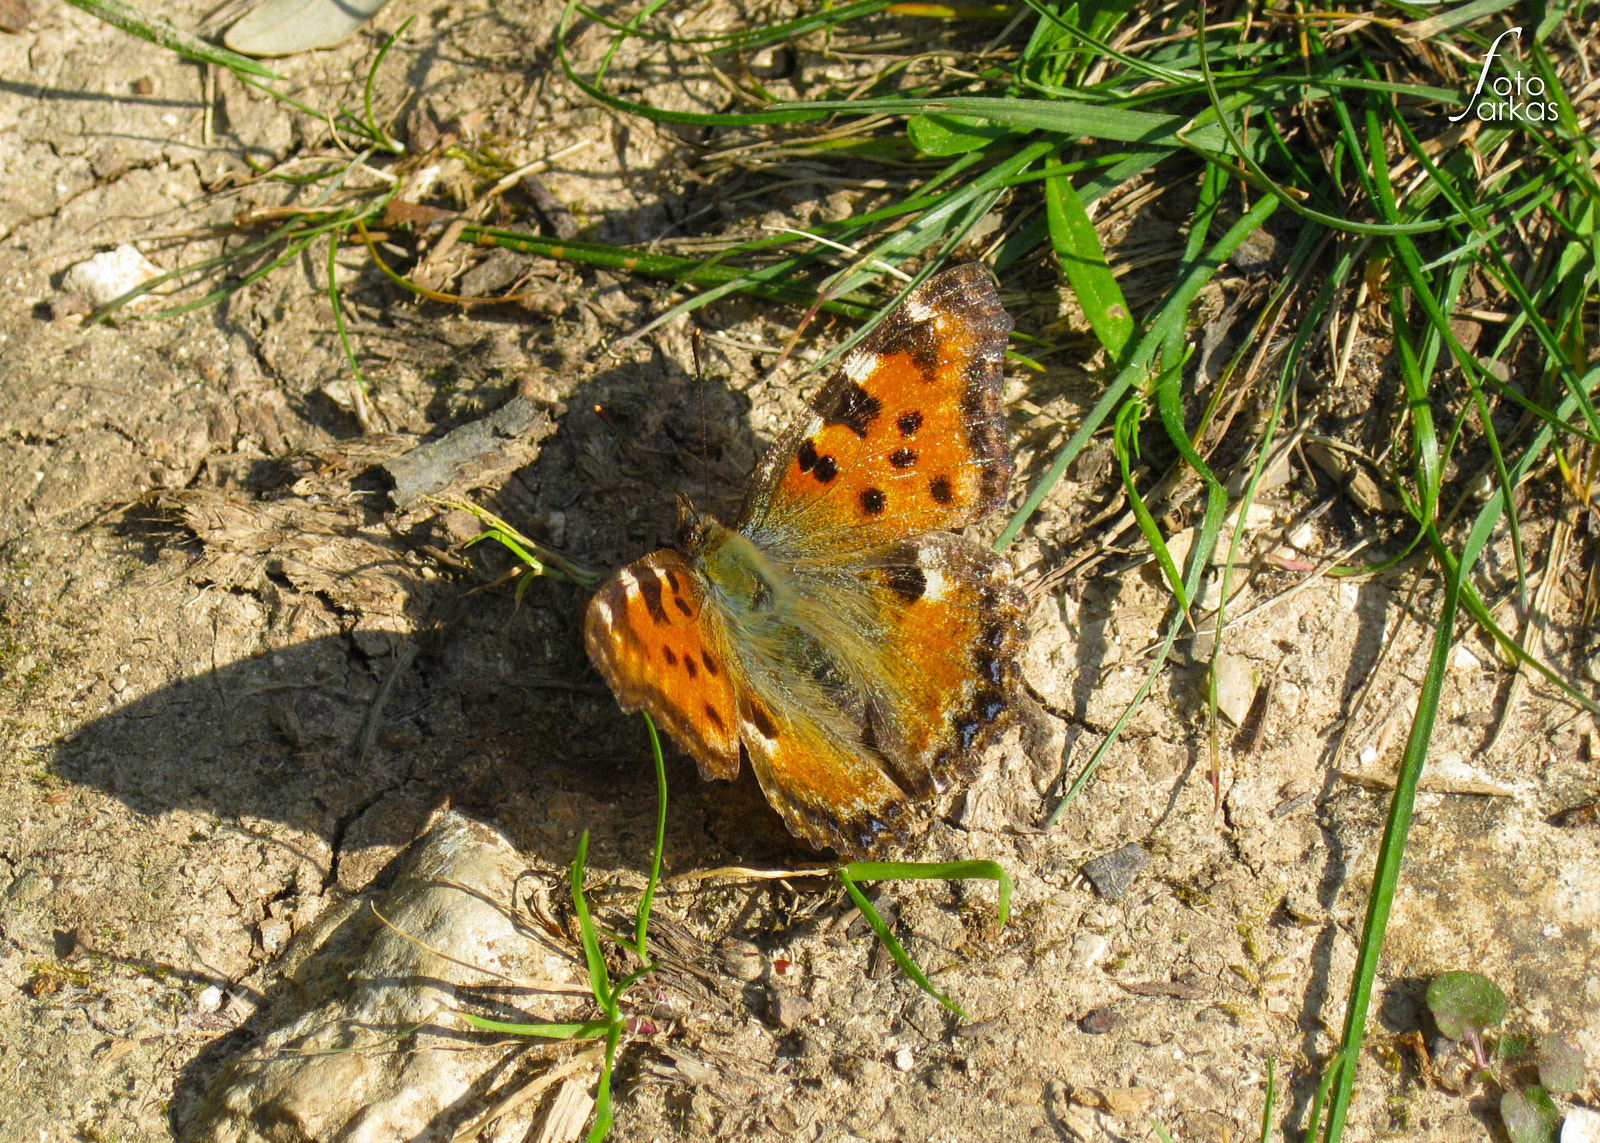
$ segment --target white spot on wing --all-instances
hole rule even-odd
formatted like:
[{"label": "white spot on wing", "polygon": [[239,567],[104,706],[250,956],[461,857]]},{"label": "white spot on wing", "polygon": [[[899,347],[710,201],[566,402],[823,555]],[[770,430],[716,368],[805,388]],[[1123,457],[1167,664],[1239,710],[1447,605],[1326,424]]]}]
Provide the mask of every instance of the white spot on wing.
[{"label": "white spot on wing", "polygon": [[904,312],[913,322],[925,322],[934,312],[931,306],[917,296],[912,296],[907,299]]},{"label": "white spot on wing", "polygon": [[608,627],[613,626],[615,621],[614,611],[609,603],[602,599],[596,598],[593,604],[593,609],[603,624]]},{"label": "white spot on wing", "polygon": [[761,732],[752,721],[740,718],[740,732],[749,744],[758,744],[775,742],[777,738],[770,738]]},{"label": "white spot on wing", "polygon": [[[853,383],[860,384],[875,370],[879,362],[877,355],[865,352],[857,352],[851,354],[844,363],[843,370],[845,376]],[[820,428],[820,418],[818,420]]]},{"label": "white spot on wing", "polygon": [[948,586],[948,582],[942,571],[936,567],[924,565],[923,569],[925,580],[925,589],[922,598],[937,601],[943,599]]},{"label": "white spot on wing", "polygon": [[623,569],[617,573],[617,577],[625,592],[632,594],[638,592],[639,582],[637,577],[631,570]]}]

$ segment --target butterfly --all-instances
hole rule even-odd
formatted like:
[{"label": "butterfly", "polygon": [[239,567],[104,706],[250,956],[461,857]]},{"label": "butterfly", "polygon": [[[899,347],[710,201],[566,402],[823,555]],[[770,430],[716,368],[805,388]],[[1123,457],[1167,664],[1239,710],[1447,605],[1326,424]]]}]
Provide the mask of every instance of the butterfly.
[{"label": "butterfly", "polygon": [[801,418],[775,441],[755,470],[735,526],[727,527],[680,497],[677,542],[617,571],[591,599],[584,622],[587,653],[626,711],[645,709],[696,762],[703,779],[733,779],[747,759],[768,799],[794,836],[857,859],[880,856],[904,840],[915,817],[909,805],[972,778],[980,754],[1011,719],[1027,603],[1004,557],[950,531],[983,519],[1004,502],[1014,469],[1001,405],[1002,355],[1013,323],[999,302],[994,275],[979,263],[945,269],[916,288],[847,354]]}]

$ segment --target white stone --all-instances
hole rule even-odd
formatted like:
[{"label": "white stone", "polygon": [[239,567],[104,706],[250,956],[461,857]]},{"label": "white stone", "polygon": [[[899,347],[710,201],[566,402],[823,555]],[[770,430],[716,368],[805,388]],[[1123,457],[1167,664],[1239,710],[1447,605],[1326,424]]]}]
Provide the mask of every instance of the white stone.
[{"label": "white stone", "polygon": [[[158,276],[162,272],[131,245],[124,244],[111,251],[101,253],[69,268],[62,282],[66,289],[79,295],[94,308],[98,309],[128,291]],[[147,294],[129,303],[130,308],[151,302],[154,296]]]},{"label": "white stone", "polygon": [[1071,963],[1074,968],[1081,969],[1092,968],[1103,960],[1109,948],[1109,941],[1103,934],[1092,932],[1079,932],[1074,938],[1071,956]]},{"label": "white stone", "polygon": [[1567,1112],[1561,1128],[1560,1143],[1600,1143],[1600,1112],[1582,1107],[1570,1107]]},{"label": "white stone", "polygon": [[1215,664],[1217,697],[1219,711],[1235,726],[1242,725],[1252,705],[1257,688],[1257,684],[1251,663],[1241,656],[1224,654],[1219,656]]},{"label": "white stone", "polygon": [[1458,645],[1453,653],[1451,664],[1456,670],[1469,671],[1481,668],[1482,664],[1478,657],[1464,645]]}]

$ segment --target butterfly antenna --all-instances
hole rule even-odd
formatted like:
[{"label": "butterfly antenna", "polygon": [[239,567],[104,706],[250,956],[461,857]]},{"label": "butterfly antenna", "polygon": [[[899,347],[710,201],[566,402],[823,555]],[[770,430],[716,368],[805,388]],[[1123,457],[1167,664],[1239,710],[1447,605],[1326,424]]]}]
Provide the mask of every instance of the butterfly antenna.
[{"label": "butterfly antenna", "polygon": [[702,461],[705,498],[702,502],[711,506],[712,488],[709,461],[709,435],[707,405],[703,368],[702,368],[700,331],[698,326],[692,326],[691,331],[691,346],[695,370],[696,386],[699,398],[702,433],[702,443],[701,456]]}]

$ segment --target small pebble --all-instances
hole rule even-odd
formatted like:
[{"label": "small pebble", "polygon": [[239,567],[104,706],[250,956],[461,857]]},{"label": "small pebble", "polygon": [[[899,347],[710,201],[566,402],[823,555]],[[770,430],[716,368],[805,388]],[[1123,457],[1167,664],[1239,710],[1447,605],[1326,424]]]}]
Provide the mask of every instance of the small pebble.
[{"label": "small pebble", "polygon": [[1561,1143],[1600,1143],[1600,1112],[1582,1107],[1568,1107],[1561,1130],[1560,1139]]},{"label": "small pebble", "polygon": [[[81,297],[91,308],[101,307],[128,291],[159,275],[161,271],[132,246],[124,244],[111,251],[101,253],[68,269],[63,279],[64,289]],[[131,308],[151,303],[155,298],[147,293],[127,304]]]},{"label": "small pebble", "polygon": [[1235,727],[1243,724],[1254,701],[1257,685],[1254,669],[1248,659],[1236,655],[1224,654],[1219,656],[1215,665],[1216,683],[1219,710]]},{"label": "small pebble", "polygon": [[1452,666],[1459,670],[1469,671],[1481,668],[1482,664],[1478,657],[1465,646],[1458,646],[1455,650],[1452,657]]},{"label": "small pebble", "polygon": [[785,990],[772,992],[768,998],[768,1014],[770,1022],[780,1029],[790,1030],[807,1017],[812,1012],[812,1005],[803,997]]},{"label": "small pebble", "polygon": [[751,942],[729,938],[719,946],[719,954],[724,970],[735,979],[750,982],[760,978],[764,969],[764,959],[758,947]]},{"label": "small pebble", "polygon": [[903,1046],[895,1050],[893,1057],[893,1063],[896,1069],[902,1072],[909,1072],[914,1064],[914,1052],[908,1047]]},{"label": "small pebble", "polygon": [[202,990],[197,997],[195,1003],[197,1010],[203,1013],[209,1013],[217,1011],[220,1007],[223,999],[223,992],[218,986],[212,985]]},{"label": "small pebble", "polygon": [[1104,1035],[1116,1031],[1124,1022],[1124,1017],[1109,1006],[1103,1006],[1092,1010],[1079,1019],[1077,1026],[1081,1032],[1090,1035]]},{"label": "small pebble", "polygon": [[1070,962],[1073,967],[1079,969],[1092,968],[1104,958],[1109,947],[1109,940],[1101,934],[1092,932],[1079,932],[1074,938]]},{"label": "small pebble", "polygon": [[1130,843],[1118,849],[1093,858],[1083,864],[1081,870],[1099,895],[1111,900],[1119,900],[1125,895],[1132,884],[1136,875],[1149,864],[1149,856],[1137,843]]}]

